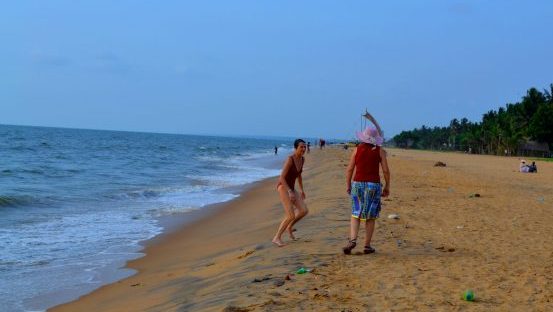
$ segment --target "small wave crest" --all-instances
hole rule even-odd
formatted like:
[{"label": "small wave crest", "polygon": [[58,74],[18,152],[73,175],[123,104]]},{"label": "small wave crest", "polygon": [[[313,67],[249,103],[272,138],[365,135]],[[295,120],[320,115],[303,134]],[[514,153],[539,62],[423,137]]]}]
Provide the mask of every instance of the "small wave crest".
[{"label": "small wave crest", "polygon": [[147,199],[159,197],[162,193],[162,191],[158,190],[148,189],[144,189],[146,190],[138,190],[130,191],[123,193],[115,194],[105,196],[108,198],[120,200],[131,199]]}]

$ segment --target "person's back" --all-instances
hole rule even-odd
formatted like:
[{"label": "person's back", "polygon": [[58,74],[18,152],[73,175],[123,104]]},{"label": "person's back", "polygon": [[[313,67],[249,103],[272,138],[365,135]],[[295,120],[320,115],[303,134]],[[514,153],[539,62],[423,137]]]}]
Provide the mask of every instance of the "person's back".
[{"label": "person's back", "polygon": [[376,146],[366,143],[361,143],[357,148],[355,159],[356,171],[353,180],[360,182],[370,182],[379,183],[380,181],[379,169],[380,161],[380,147]]}]

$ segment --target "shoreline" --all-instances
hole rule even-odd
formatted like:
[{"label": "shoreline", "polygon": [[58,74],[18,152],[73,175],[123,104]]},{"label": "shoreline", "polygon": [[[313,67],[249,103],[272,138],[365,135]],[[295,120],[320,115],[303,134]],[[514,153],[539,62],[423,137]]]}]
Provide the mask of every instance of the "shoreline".
[{"label": "shoreline", "polygon": [[[135,247],[132,253],[135,256],[128,259],[115,262],[98,271],[99,286],[94,286],[73,290],[63,290],[36,297],[29,301],[31,306],[36,306],[35,302],[47,301],[57,302],[64,301],[60,303],[56,303],[42,311],[49,311],[59,306],[79,300],[80,298],[96,291],[105,286],[116,283],[131,277],[139,273],[135,268],[128,266],[133,262],[147,256],[147,249],[151,246],[162,243],[167,237],[183,229],[196,223],[200,223],[205,219],[215,216],[227,207],[231,203],[261,183],[272,180],[275,180],[279,177],[267,177],[257,181],[238,186],[229,187],[225,190],[237,195],[236,197],[226,201],[210,204],[194,210],[166,215],[155,218],[162,229],[161,233],[151,238],[140,241]],[[52,296],[56,298],[51,300]]]},{"label": "shoreline", "polygon": [[[352,256],[343,256],[340,249],[345,243],[349,226],[349,200],[343,189],[345,168],[351,151],[329,148],[306,155],[304,181],[310,214],[297,225],[299,240],[291,242],[283,236],[288,245],[282,248],[273,247],[270,241],[284,213],[275,190],[276,177],[256,183],[237,198],[223,204],[215,214],[176,230],[145,247],[146,256],[128,263],[127,267],[138,270],[137,274],[99,289],[72,302],[54,307],[48,311],[171,311],[241,309],[245,311],[286,311],[295,309],[325,311],[336,309],[388,311],[431,310],[508,310],[517,311],[553,309],[553,245],[551,241],[553,216],[550,211],[553,200],[553,163],[538,162],[539,174],[522,174],[517,172],[518,164],[513,158],[392,149],[388,150],[392,179],[391,196],[383,200],[383,207],[373,240],[378,253],[368,256],[355,249]],[[475,291],[477,301],[467,302],[460,299],[460,293],[469,288]],[[301,267],[313,269],[309,274],[291,274]],[[400,220],[387,219],[387,214],[400,214]],[[447,167],[433,167],[436,161],[444,161]]]},{"label": "shoreline", "polygon": [[[100,268],[92,270],[94,277],[87,280],[77,287],[61,287],[25,300],[23,303],[27,310],[47,311],[61,305],[74,301],[103,287],[120,281],[137,274],[137,270],[129,266],[129,263],[146,256],[146,249],[150,246],[164,240],[166,236],[182,228],[215,214],[228,203],[236,199],[260,182],[274,178],[272,175],[259,180],[239,185],[225,186],[216,192],[234,195],[230,199],[220,202],[208,204],[199,208],[182,212],[178,212],[167,214],[161,214],[152,218],[160,230],[155,236],[138,241],[126,249],[118,251],[125,255],[125,259],[118,259]],[[271,157],[258,158],[252,161],[261,168],[268,170],[277,170],[283,156]]]},{"label": "shoreline", "polygon": [[256,188],[259,184],[270,181],[275,180],[275,186],[277,177],[267,177],[258,181],[252,182],[239,186],[234,186],[230,189],[238,196],[227,201],[209,204],[198,209],[181,213],[177,213],[156,218],[163,229],[161,233],[150,239],[144,240],[139,244],[142,248],[141,252],[145,253],[146,248],[152,245],[158,244],[164,240],[166,236],[174,233],[210,217],[215,216],[223,210],[228,209],[227,206],[232,204],[232,202],[238,199],[245,194]]},{"label": "shoreline", "polygon": [[[80,301],[99,292],[104,292],[104,288],[110,288],[110,286],[120,284],[141,274],[147,265],[142,265],[146,257],[151,258],[157,253],[159,248],[168,244],[174,244],[174,242],[184,235],[188,236],[190,232],[194,233],[210,222],[211,218],[221,217],[232,213],[231,210],[243,200],[243,197],[248,197],[258,189],[274,188],[278,180],[278,176],[274,177],[270,177],[243,185],[231,187],[231,190],[237,194],[237,197],[227,201],[218,203],[210,204],[196,210],[159,217],[158,222],[163,229],[162,233],[150,239],[145,240],[139,243],[141,249],[137,252],[144,254],[141,257],[127,261],[123,267],[117,269],[117,271],[127,272],[132,271],[132,275],[119,279],[105,284],[71,301],[50,307],[45,311],[64,311],[68,305],[79,304]],[[202,260],[197,257],[192,257],[193,260]],[[69,307],[67,311],[73,311],[73,307]],[[136,283],[131,283],[131,285],[136,285]],[[278,194],[275,198],[278,200]],[[96,306],[93,310],[97,310]]]}]

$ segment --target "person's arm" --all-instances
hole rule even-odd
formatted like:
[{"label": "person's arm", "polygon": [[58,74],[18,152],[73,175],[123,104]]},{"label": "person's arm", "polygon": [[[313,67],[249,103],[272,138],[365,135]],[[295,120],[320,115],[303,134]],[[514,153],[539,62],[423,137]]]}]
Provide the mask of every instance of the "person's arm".
[{"label": "person's arm", "polygon": [[390,193],[390,178],[391,180],[390,172],[387,161],[386,152],[382,147],[380,150],[381,165],[384,176],[385,181],[385,185],[382,193],[382,197],[387,197]]},{"label": "person's arm", "polygon": [[291,201],[295,201],[295,195],[293,191],[292,192],[292,187],[288,185],[286,180],[285,178],[292,166],[294,165],[292,160],[291,157],[288,157],[284,165],[280,176],[279,179],[280,184],[285,188],[288,194]]},{"label": "person's arm", "polygon": [[300,188],[301,192],[302,199],[305,199],[306,197],[306,193],[305,195],[303,184],[302,173],[305,161],[305,158],[303,157],[301,158],[302,162],[301,167],[302,168],[298,176],[298,184]]},{"label": "person's arm", "polygon": [[301,172],[298,176],[298,184],[301,191],[300,192],[303,200],[304,199],[306,198],[306,195],[304,191],[302,177]]},{"label": "person's arm", "polygon": [[351,182],[353,175],[353,174],[355,167],[355,156],[357,151],[357,147],[352,153],[350,159],[350,161],[346,170],[346,190],[349,195],[351,192]]}]

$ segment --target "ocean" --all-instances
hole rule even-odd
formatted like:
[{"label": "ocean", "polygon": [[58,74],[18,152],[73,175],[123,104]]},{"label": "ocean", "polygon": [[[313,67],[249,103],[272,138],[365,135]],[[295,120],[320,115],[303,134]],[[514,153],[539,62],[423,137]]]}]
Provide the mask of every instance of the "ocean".
[{"label": "ocean", "polygon": [[[134,271],[123,268],[127,261],[143,256],[140,243],[159,235],[164,229],[159,219],[173,216],[186,217],[186,213],[216,203],[227,201],[239,196],[240,186],[279,174],[284,157],[292,151],[292,139],[201,136],[0,125],[0,299],[2,311],[41,311],[58,304],[72,300],[103,285],[132,275]],[[274,146],[279,146],[279,155],[274,155]]]}]

